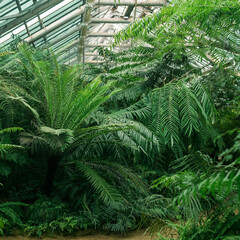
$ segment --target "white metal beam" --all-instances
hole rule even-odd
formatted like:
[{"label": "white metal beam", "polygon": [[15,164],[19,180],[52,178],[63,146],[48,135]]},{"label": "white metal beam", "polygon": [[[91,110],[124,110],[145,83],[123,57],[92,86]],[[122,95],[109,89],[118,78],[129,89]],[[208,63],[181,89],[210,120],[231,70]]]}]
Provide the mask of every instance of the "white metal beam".
[{"label": "white metal beam", "polygon": [[[78,39],[71,42],[71,43],[56,51],[55,53],[58,54],[65,51],[74,46],[77,44],[78,44],[79,40]],[[104,47],[110,47],[113,45],[109,44],[97,44],[99,45],[93,44],[85,44],[85,48],[89,48]],[[113,47],[115,48],[129,48],[132,46],[129,44],[121,44],[123,45],[117,45]]]},{"label": "white metal beam", "polygon": [[[76,32],[81,30],[81,28],[82,24],[78,24],[80,25],[77,25],[64,32],[64,33],[55,38],[47,43],[46,47],[50,47],[62,40],[67,38],[69,36]],[[77,41],[79,41],[78,39]]]},{"label": "white metal beam", "polygon": [[[70,13],[53,23],[41,30],[36,33],[25,39],[26,42],[31,43],[37,40],[43,36],[47,34],[71,20],[80,15],[83,14],[85,7],[85,5],[84,5]],[[115,0],[93,0],[93,4],[97,6],[118,6],[122,5],[129,6],[133,5],[142,6],[162,6],[167,4],[167,0],[137,0],[137,3],[136,0],[119,0],[121,1]],[[61,1],[59,0],[53,0],[56,1]]]},{"label": "white metal beam", "polygon": [[[90,48],[103,47],[110,47],[113,45],[109,44],[100,44],[96,45],[92,44],[86,44],[85,46]],[[123,45],[118,45],[114,46],[114,48],[119,47],[117,48],[125,47],[123,48],[130,47],[131,47],[131,44],[121,44]]]},{"label": "white metal beam", "polygon": [[99,60],[94,60],[90,61],[87,61],[84,63],[89,64],[95,64],[103,63],[107,62],[103,60],[97,61]]},{"label": "white metal beam", "polygon": [[16,14],[5,16],[0,17],[0,21],[6,20],[10,19],[17,18],[23,15],[24,14],[18,13],[20,14]]},{"label": "white metal beam", "polygon": [[[62,34],[47,43],[46,47],[50,47],[62,40],[67,38],[69,36],[76,32],[81,30],[82,26],[82,23],[71,28]],[[134,20],[128,19],[130,20],[126,20],[117,18],[93,18],[89,21],[92,23],[123,23],[127,24],[132,22]]]},{"label": "white metal beam", "polygon": [[88,25],[90,21],[91,17],[91,13],[93,6],[93,0],[88,0],[86,4],[85,3],[85,8],[83,16],[83,20],[81,26],[81,34],[79,39],[78,54],[78,61],[79,63],[82,62],[84,63],[84,52],[85,38],[87,33]]},{"label": "white metal beam", "polygon": [[[17,5],[17,9],[18,7],[19,12],[22,12],[21,4],[20,4],[19,0],[15,0],[15,1]],[[31,35],[28,27],[26,21],[23,22],[28,35],[29,37]]]},{"label": "white metal beam", "polygon": [[[66,60],[70,59],[70,60],[74,57],[76,57],[76,53],[73,53],[69,55],[68,53],[63,56],[59,58],[58,59],[59,62],[64,62]],[[90,57],[90,56],[95,57],[104,58],[101,56],[96,52],[94,53],[85,53],[85,56]]]},{"label": "white metal beam", "polygon": [[97,5],[104,6],[129,6],[133,5],[142,6],[162,6],[167,4],[169,2],[166,0],[132,0],[95,0],[95,4]]},{"label": "white metal beam", "polygon": [[79,43],[79,39],[77,39],[73,41],[67,45],[62,48],[58,49],[55,53],[56,54],[58,54],[65,51],[70,48],[74,46]]},{"label": "white metal beam", "polygon": [[80,7],[58,20],[37,32],[29,37],[25,39],[26,42],[31,43],[37,40],[61,26],[71,20],[80,15],[84,12],[85,6],[85,5]]},{"label": "white metal beam", "polygon": [[133,20],[132,18],[125,19],[123,18],[92,18],[91,23],[110,23],[114,24],[115,23],[128,24],[134,21]]},{"label": "white metal beam", "polygon": [[101,32],[91,32],[87,34],[87,37],[113,37],[117,34],[115,33]]},{"label": "white metal beam", "polygon": [[4,33],[20,24],[43,11],[46,10],[46,9],[54,6],[61,2],[63,0],[40,0],[35,4],[27,8],[26,10],[22,11],[16,19],[10,20],[1,24],[0,25],[0,36]]}]

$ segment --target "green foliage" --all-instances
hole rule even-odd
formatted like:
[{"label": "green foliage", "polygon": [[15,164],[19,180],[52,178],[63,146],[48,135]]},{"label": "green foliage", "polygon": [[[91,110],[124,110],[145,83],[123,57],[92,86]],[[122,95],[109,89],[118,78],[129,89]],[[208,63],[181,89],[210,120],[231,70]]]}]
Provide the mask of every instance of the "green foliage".
[{"label": "green foliage", "polygon": [[60,217],[64,214],[64,210],[65,206],[64,203],[63,203],[57,199],[48,199],[45,197],[41,197],[43,198],[40,198],[34,203],[30,206],[29,211],[29,221],[33,221],[36,224],[48,223],[54,220],[54,219],[58,219]]},{"label": "green foliage", "polygon": [[[115,45],[131,39],[135,46],[129,50],[123,51],[119,53],[114,53],[104,48],[99,52],[114,64],[108,63],[105,70],[102,75],[107,79],[116,79],[120,85],[122,81],[125,86],[129,84],[130,88],[120,93],[121,98],[130,101],[130,99],[138,99],[142,92],[146,93],[149,88],[160,87],[164,86],[167,82],[177,81],[186,76],[190,78],[202,77],[202,81],[206,82],[217,106],[224,106],[235,97],[239,95],[239,42],[239,8],[238,1],[234,0],[224,1],[205,1],[199,0],[195,1],[185,0],[183,1],[175,0],[170,2],[168,7],[164,7],[160,10],[141,19],[135,21],[117,34],[115,38]],[[136,82],[132,84],[131,79],[135,78]],[[135,98],[129,97],[135,95]]]},{"label": "green foliage", "polygon": [[80,216],[66,216],[59,218],[49,223],[45,223],[37,225],[31,225],[30,221],[26,226],[25,225],[24,232],[29,236],[36,236],[40,237],[44,234],[49,234],[53,233],[58,234],[70,234],[77,231],[82,230],[86,230],[89,228],[86,222],[90,221],[88,219]]},{"label": "green foliage", "polygon": [[[213,125],[215,118],[215,108],[211,98],[204,85],[199,78],[189,80],[188,78],[180,80],[182,81],[168,83],[164,87],[156,88],[150,92],[148,96],[127,108],[112,114],[112,116],[132,119],[136,119],[143,122],[146,125],[155,133],[160,144],[164,145],[172,150],[176,157],[184,156],[182,155],[189,151],[193,151],[204,147],[209,140],[218,144],[219,147],[222,147],[222,142],[220,138],[215,142],[216,138],[218,134]],[[165,149],[162,147],[158,153],[163,153]]]},{"label": "green foliage", "polygon": [[70,210],[64,202],[57,198],[51,199],[41,196],[36,202],[31,205],[28,211],[28,220],[26,224],[23,224],[24,232],[30,235],[41,237],[45,233],[71,233],[81,229],[85,229],[86,230],[91,223],[87,217],[75,214],[70,212]]},{"label": "green foliage", "polygon": [[[240,189],[239,148],[239,138],[240,134],[239,132],[232,147],[224,151],[220,156],[221,162],[215,165],[213,165],[209,157],[200,153],[184,157],[175,161],[174,168],[183,170],[187,169],[194,172],[181,172],[168,177],[165,176],[155,181],[153,187],[160,187],[160,189],[168,188],[173,199],[171,205],[179,212],[185,216],[188,221],[183,221],[183,225],[169,223],[169,226],[177,229],[180,239],[221,239],[229,234],[239,234],[239,229],[240,217],[239,213],[240,199],[239,195]],[[214,205],[209,212],[204,211],[204,203],[206,200]],[[194,163],[197,160],[210,165],[205,172],[206,166],[198,167],[198,163]]]},{"label": "green foliage", "polygon": [[[154,230],[161,228],[158,239],[173,239],[177,234],[178,239],[195,240],[239,239],[239,231],[240,172],[239,165],[240,133],[236,128],[239,124],[239,79],[240,60],[239,23],[240,16],[238,0],[172,0],[168,6],[132,23],[116,35],[114,45],[131,39],[135,46],[126,51],[115,53],[108,49],[98,48],[100,55],[104,56],[106,64],[94,67],[85,66],[84,70],[79,66],[63,66],[58,63],[55,56],[49,51],[40,51],[24,44],[0,54],[0,119],[4,129],[0,131],[0,150],[1,154],[0,171],[0,181],[5,184],[0,196],[10,201],[0,205],[0,235],[16,226],[22,225],[27,234],[41,236],[45,233],[70,233],[83,229],[101,229],[122,233],[152,224]],[[16,198],[31,203],[22,216],[24,223],[22,223],[14,204]],[[19,137],[10,134],[22,130]],[[25,152],[15,151],[24,148]],[[149,189],[149,181],[153,186]]]},{"label": "green foliage", "polygon": [[6,134],[17,133],[15,132],[23,131],[23,129],[18,127],[10,127],[12,128],[7,128],[0,130],[0,170],[0,174],[4,176],[8,176],[11,172],[11,168],[9,164],[9,162],[13,161],[19,163],[21,162],[19,161],[14,159],[13,154],[14,151],[18,150],[22,150],[25,149],[21,146],[10,143],[8,142],[11,142],[8,135],[6,138]]},{"label": "green foliage", "polygon": [[185,136],[189,137],[193,135],[193,132],[206,132],[206,136],[201,136],[206,138],[201,140],[203,141],[209,138],[214,139],[215,135],[211,136],[213,132],[211,129],[211,121],[214,121],[214,113],[213,115],[214,108],[211,101],[199,80],[188,83],[183,81],[176,83],[170,83],[163,87],[158,89],[155,89],[153,93],[153,97],[152,101],[155,106],[153,106],[153,126],[156,127],[159,134],[163,133],[164,139],[167,144],[180,153],[182,152],[181,145],[184,139],[180,137],[185,135]]},{"label": "green foliage", "polygon": [[[120,119],[112,111],[107,109],[108,99],[119,91],[114,82],[104,83],[99,77],[89,81],[82,79],[78,67],[68,68],[58,65],[56,58],[50,54],[46,57],[48,61],[44,61],[27,46],[23,45],[16,54],[21,64],[18,70],[22,80],[14,79],[17,88],[2,88],[3,97],[2,102],[2,110],[5,116],[11,116],[12,123],[19,122],[20,126],[24,127],[25,131],[20,134],[19,142],[28,152],[29,156],[34,158],[34,162],[29,159],[27,167],[35,170],[31,176],[26,168],[26,176],[22,177],[21,182],[24,186],[33,184],[37,184],[35,189],[28,188],[25,193],[17,189],[18,193],[10,195],[15,197],[19,196],[26,201],[30,201],[31,205],[26,214],[27,221],[25,225],[26,233],[39,235],[50,231],[69,232],[88,227],[96,227],[120,232],[124,232],[134,228],[142,217],[142,213],[138,210],[135,202],[149,195],[147,183],[136,174],[131,171],[124,159],[127,155],[129,159],[136,153],[147,155],[151,151],[159,149],[158,140],[154,133],[140,122],[125,117]],[[57,196],[50,198],[39,198],[39,192],[45,191],[47,195]],[[8,74],[3,71],[1,76],[5,79],[4,84],[8,82]],[[145,214],[150,211],[154,215],[154,211],[146,206]],[[63,184],[59,186],[59,181],[64,175]],[[23,172],[23,169],[17,170],[13,173],[17,174]],[[89,192],[88,199],[84,195]],[[120,216],[121,209],[125,209]],[[33,176],[36,171],[38,176]],[[104,107],[98,108],[104,103]],[[32,197],[34,191],[36,196]]]},{"label": "green foliage", "polygon": [[84,175],[90,182],[93,185],[94,189],[100,193],[100,198],[105,202],[118,202],[121,196],[115,188],[108,184],[108,182],[100,176],[98,175],[96,171],[84,164],[79,163],[77,166],[78,170],[82,171]]},{"label": "green foliage", "polygon": [[[114,82],[105,83],[98,77],[89,82],[80,78],[80,72],[77,67],[73,67],[66,69],[58,64],[53,55],[48,56],[49,61],[39,60],[28,46],[22,44],[19,51],[20,61],[25,70],[31,78],[32,87],[24,86],[16,81],[16,83],[22,90],[17,89],[11,91],[3,102],[12,100],[12,107],[18,106],[13,104],[16,101],[21,105],[25,118],[30,118],[34,125],[27,122],[21,123],[27,130],[19,136],[21,145],[31,150],[31,154],[36,154],[40,157],[45,157],[48,165],[48,170],[45,185],[45,191],[49,195],[53,179],[54,173],[59,162],[72,154],[74,158],[79,159],[78,168],[92,184],[94,188],[101,193],[101,198],[106,201],[113,199],[113,192],[117,192],[109,184],[92,169],[81,163],[85,157],[90,158],[99,156],[104,148],[111,146],[113,151],[118,148],[127,148],[131,149],[135,152],[144,150],[146,152],[151,149],[153,145],[148,143],[152,141],[153,133],[136,122],[125,119],[121,119],[121,121],[112,120],[111,115],[99,123],[91,123],[91,117],[94,112],[113,95],[119,90],[114,88]],[[26,79],[26,84],[30,81]],[[8,114],[8,109],[4,111]],[[13,110],[17,113],[17,108]]]},{"label": "green foliage", "polygon": [[[116,40],[116,44],[130,38],[139,38],[145,40],[157,49],[155,52],[157,53],[159,57],[163,57],[166,52],[173,51],[175,55],[175,58],[181,58],[187,54],[187,56],[192,58],[196,65],[200,66],[209,63],[213,64],[218,63],[224,65],[234,61],[238,64],[230,64],[236,69],[238,68],[239,50],[239,43],[237,39],[237,32],[239,21],[239,8],[237,0],[221,1],[205,1],[199,0],[195,1],[185,0],[186,1],[173,0],[170,5],[157,12],[131,24],[117,35]],[[223,31],[221,26],[225,26]]]},{"label": "green foliage", "polygon": [[[203,220],[197,225],[190,220],[186,224],[182,225],[171,223],[167,223],[167,226],[174,229],[178,232],[179,239],[183,240],[187,240],[189,239],[193,240],[198,239],[208,239],[212,240],[219,239],[228,239],[228,237],[235,239],[239,239],[239,230],[237,226],[239,226],[240,219],[239,214],[235,215],[234,210],[240,205],[233,204],[231,201],[232,206],[228,203],[218,208],[214,209],[214,213],[210,215],[210,216]],[[169,238],[162,238],[161,234],[158,234],[161,236],[157,239],[171,239],[169,234]],[[160,233],[164,233],[164,228],[162,228]],[[234,234],[236,236],[229,237]]]},{"label": "green foliage", "polygon": [[27,206],[26,204],[18,202],[3,202],[5,203],[0,203],[0,235],[5,235],[5,233],[10,231],[13,226],[18,226],[18,227],[22,225],[21,214],[21,212],[19,208],[21,206]]}]

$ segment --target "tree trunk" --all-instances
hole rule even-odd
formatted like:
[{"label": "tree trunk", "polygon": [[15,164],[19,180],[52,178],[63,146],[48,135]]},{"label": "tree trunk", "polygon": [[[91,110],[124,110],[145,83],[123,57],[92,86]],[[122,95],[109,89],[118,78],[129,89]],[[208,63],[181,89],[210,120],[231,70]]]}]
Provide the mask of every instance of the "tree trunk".
[{"label": "tree trunk", "polygon": [[47,172],[45,180],[44,191],[45,194],[49,197],[51,194],[52,189],[55,175],[59,160],[59,158],[55,156],[51,156],[47,161]]}]

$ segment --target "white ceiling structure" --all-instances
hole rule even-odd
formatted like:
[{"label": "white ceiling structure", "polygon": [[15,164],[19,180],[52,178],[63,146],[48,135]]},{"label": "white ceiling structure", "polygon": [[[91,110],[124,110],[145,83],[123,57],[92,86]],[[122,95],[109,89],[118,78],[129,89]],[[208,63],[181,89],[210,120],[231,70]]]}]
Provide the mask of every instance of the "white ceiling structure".
[{"label": "white ceiling structure", "polygon": [[[58,58],[60,62],[70,64],[77,62],[90,63],[97,63],[101,62],[101,58],[94,49],[99,46],[106,47],[111,45],[113,36],[131,22],[153,12],[167,4],[168,0],[37,0],[0,0],[0,47],[6,47],[15,41],[24,40],[35,47],[42,48],[49,48],[54,52],[58,54]],[[122,47],[126,48],[131,46],[129,42],[115,48],[116,51]]]}]

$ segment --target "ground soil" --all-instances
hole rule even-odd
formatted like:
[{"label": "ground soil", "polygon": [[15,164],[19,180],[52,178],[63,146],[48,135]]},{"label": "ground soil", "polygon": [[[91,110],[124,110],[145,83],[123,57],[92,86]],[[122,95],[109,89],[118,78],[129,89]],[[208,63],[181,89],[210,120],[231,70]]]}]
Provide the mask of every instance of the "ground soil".
[{"label": "ground soil", "polygon": [[[50,237],[52,238],[48,237],[40,238],[43,240],[152,240],[156,239],[153,237],[152,239],[147,233],[146,235],[144,230],[140,230],[135,232],[134,232],[126,234],[127,235],[114,235],[112,234],[108,235],[101,233],[90,234],[86,236],[68,236],[64,237],[62,236]],[[8,240],[35,240],[38,238],[34,238],[19,236],[13,236],[9,237],[1,237],[1,239]]]}]

